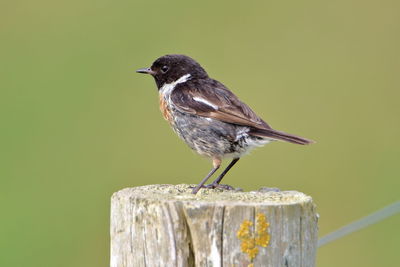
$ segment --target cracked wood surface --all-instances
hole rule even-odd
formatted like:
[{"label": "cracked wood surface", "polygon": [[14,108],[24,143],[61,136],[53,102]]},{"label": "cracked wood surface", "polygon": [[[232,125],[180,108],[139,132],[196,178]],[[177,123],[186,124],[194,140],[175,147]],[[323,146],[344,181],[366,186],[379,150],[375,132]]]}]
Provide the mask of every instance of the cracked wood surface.
[{"label": "cracked wood surface", "polygon": [[[190,194],[191,190],[188,185],[150,185],[120,190],[112,195],[111,210],[111,267],[172,266],[253,266],[259,266],[310,267],[315,266],[315,260],[317,244],[317,214],[311,197],[295,191],[283,191],[279,192],[264,190],[245,192],[201,189],[197,195]],[[243,251],[243,240],[238,239],[238,232],[242,224],[246,221],[250,222],[248,244],[254,245],[258,227],[256,217],[263,213],[269,225],[267,231],[270,239],[266,247],[256,245],[248,251],[257,251],[256,255],[252,258]]]}]

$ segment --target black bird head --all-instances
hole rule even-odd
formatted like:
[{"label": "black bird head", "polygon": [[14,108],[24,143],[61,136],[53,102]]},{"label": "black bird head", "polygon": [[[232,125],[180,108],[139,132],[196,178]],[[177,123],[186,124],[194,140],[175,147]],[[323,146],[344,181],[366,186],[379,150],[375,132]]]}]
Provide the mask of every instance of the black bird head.
[{"label": "black bird head", "polygon": [[145,68],[135,71],[139,73],[151,74],[154,78],[159,89],[165,84],[174,82],[180,78],[185,75],[190,74],[190,79],[203,79],[208,77],[206,71],[193,59],[187,56],[183,55],[175,54],[170,55],[166,55],[159,58],[155,61],[150,68]]}]

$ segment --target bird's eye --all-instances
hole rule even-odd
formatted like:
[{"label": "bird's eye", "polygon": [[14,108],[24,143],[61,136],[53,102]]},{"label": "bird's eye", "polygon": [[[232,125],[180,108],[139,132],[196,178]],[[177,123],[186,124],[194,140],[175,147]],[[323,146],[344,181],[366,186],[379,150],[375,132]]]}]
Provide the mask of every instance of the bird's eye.
[{"label": "bird's eye", "polygon": [[164,74],[165,73],[168,71],[169,67],[165,65],[161,68],[161,70]]}]

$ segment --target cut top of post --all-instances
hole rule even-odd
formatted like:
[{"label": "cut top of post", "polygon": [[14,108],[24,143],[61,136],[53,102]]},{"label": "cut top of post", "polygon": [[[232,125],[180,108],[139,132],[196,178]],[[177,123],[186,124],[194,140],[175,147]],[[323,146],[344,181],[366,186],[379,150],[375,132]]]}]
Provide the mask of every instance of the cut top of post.
[{"label": "cut top of post", "polygon": [[260,203],[271,205],[288,205],[311,202],[312,198],[300,192],[294,191],[280,191],[274,188],[262,188],[256,191],[245,192],[236,190],[210,189],[201,189],[196,195],[192,194],[190,185],[184,184],[174,185],[164,184],[162,185],[148,185],[131,188],[127,188],[115,193],[112,197],[125,196],[134,196],[140,198],[167,201],[169,200],[176,201],[214,202],[238,202],[242,205]]}]

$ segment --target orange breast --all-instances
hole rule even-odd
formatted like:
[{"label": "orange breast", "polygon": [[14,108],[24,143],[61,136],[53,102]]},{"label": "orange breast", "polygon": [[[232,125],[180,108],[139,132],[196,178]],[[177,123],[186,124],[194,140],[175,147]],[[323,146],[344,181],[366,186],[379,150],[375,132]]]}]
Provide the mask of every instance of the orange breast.
[{"label": "orange breast", "polygon": [[167,120],[171,125],[172,121],[172,115],[168,105],[164,97],[160,93],[159,105],[160,103],[160,109],[163,116],[165,120]]}]

